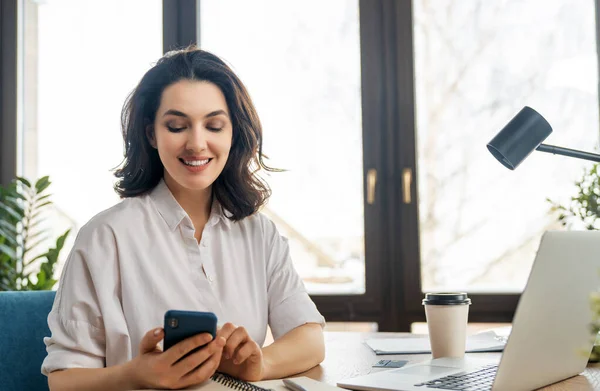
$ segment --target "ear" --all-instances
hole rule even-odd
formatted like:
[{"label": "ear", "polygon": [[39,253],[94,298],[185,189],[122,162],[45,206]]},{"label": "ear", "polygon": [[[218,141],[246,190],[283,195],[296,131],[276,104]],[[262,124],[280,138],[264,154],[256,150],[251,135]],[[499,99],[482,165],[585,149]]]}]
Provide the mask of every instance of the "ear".
[{"label": "ear", "polygon": [[156,149],[157,147],[154,129],[154,125],[148,125],[146,128],[146,136],[151,146]]}]

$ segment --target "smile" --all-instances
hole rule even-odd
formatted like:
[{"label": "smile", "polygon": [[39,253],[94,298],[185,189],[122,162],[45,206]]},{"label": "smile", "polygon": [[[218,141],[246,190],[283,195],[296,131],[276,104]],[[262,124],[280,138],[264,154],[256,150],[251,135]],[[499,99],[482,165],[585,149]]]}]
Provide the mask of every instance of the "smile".
[{"label": "smile", "polygon": [[209,163],[211,159],[212,158],[201,160],[185,160],[180,158],[179,160],[184,164],[188,166],[195,167],[203,166]]},{"label": "smile", "polygon": [[189,173],[194,173],[194,174],[203,172],[208,167],[213,159],[211,158],[197,160],[195,159],[191,160],[180,158],[178,159]]}]

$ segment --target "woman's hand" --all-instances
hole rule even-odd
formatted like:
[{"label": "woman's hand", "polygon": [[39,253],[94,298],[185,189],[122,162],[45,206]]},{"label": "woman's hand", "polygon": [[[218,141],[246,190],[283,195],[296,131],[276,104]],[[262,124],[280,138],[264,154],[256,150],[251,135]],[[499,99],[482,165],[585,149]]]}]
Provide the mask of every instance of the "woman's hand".
[{"label": "woman's hand", "polygon": [[[205,333],[196,335],[178,343],[163,353],[157,345],[164,338],[164,332],[162,328],[149,331],[143,338],[140,344],[139,355],[127,363],[130,375],[136,388],[155,388],[178,389],[201,383],[210,378],[215,372],[221,360],[225,339],[218,336],[213,341],[211,334]],[[196,348],[208,344],[183,359],[181,358]]]},{"label": "woman's hand", "polygon": [[226,341],[218,371],[223,372],[246,381],[258,381],[263,379],[266,371],[266,367],[261,347],[251,338],[245,328],[241,327],[237,327],[231,323],[226,323],[217,333],[217,338],[224,338]]}]

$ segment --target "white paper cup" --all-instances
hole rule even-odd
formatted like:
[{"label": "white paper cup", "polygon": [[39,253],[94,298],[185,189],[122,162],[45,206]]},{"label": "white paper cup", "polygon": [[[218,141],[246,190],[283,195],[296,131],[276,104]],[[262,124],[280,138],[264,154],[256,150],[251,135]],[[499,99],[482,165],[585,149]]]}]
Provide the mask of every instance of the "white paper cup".
[{"label": "white paper cup", "polygon": [[433,358],[448,357],[464,357],[466,341],[466,328],[468,320],[468,312],[471,302],[466,293],[428,293],[422,303],[424,305],[428,328],[432,354]]}]

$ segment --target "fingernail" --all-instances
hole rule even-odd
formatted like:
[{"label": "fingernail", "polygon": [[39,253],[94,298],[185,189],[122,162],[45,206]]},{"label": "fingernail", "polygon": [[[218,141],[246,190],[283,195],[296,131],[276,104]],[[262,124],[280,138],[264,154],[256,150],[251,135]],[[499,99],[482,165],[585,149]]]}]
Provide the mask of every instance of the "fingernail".
[{"label": "fingernail", "polygon": [[160,328],[156,329],[154,332],[154,336],[158,336],[160,334],[161,330]]},{"label": "fingernail", "polygon": [[229,354],[225,354],[224,357],[226,359],[230,359],[230,358]]},{"label": "fingernail", "polygon": [[239,365],[239,360],[237,359],[236,359],[232,362],[237,365],[238,363]]}]

